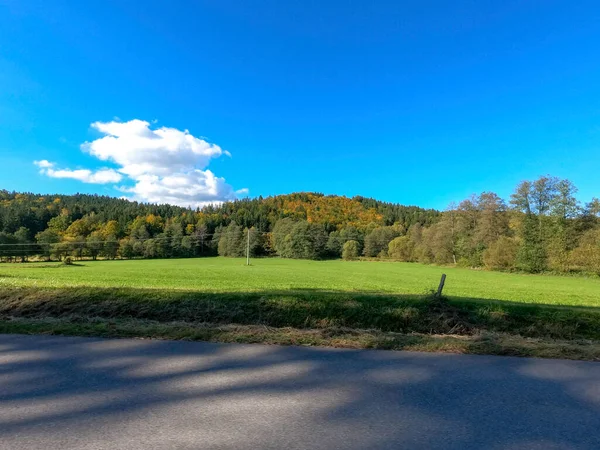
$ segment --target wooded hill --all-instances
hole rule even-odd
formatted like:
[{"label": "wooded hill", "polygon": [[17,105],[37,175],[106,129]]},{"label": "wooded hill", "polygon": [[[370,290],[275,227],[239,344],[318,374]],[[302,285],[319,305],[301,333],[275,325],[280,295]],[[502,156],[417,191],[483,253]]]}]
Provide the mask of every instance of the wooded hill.
[{"label": "wooded hill", "polygon": [[[294,222],[304,222],[326,235],[346,229],[355,230],[362,235],[373,228],[394,224],[408,229],[413,224],[431,225],[441,216],[438,211],[387,203],[360,197],[327,196],[315,193],[300,193],[263,198],[245,199],[195,210],[169,205],[149,205],[111,197],[81,194],[73,195],[45,195],[0,191],[0,255],[9,260],[22,260],[38,254],[59,259],[69,255],[79,257],[179,257],[217,254],[219,239],[229,227],[229,237],[234,229],[252,229],[251,236],[265,244],[262,248],[252,247],[255,254],[267,255],[273,253],[266,243],[266,236],[272,233],[278,221],[286,218]],[[319,257],[328,255],[327,251],[318,251]],[[245,247],[235,253],[243,253]]]},{"label": "wooded hill", "polygon": [[361,197],[326,196],[318,193],[299,193],[263,198],[245,199],[195,210],[168,205],[149,205],[110,197],[91,195],[42,195],[0,191],[0,255],[4,261],[23,261],[36,257],[63,259],[68,256],[79,258],[188,257],[211,255],[244,256],[249,237],[251,255],[317,259],[343,257],[350,260],[361,256],[507,270],[600,273],[600,202],[597,198],[581,205],[575,198],[576,188],[570,181],[541,176],[538,180],[521,182],[508,202],[491,192],[475,195],[441,212],[434,210],[383,202]]}]

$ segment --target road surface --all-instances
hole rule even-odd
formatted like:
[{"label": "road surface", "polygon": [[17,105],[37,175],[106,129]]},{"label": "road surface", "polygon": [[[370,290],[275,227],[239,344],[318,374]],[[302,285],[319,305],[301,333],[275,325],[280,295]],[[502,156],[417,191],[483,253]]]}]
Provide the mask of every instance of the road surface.
[{"label": "road surface", "polygon": [[0,335],[0,449],[145,449],[491,449],[600,449],[600,363],[440,354],[161,341]]}]

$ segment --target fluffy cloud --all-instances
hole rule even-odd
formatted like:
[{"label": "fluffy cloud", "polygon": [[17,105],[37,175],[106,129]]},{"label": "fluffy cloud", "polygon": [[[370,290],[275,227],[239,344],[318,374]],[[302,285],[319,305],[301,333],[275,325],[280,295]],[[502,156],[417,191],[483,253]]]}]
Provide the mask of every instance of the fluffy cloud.
[{"label": "fluffy cloud", "polygon": [[33,161],[41,170],[39,171],[43,174],[53,178],[59,178],[74,179],[86,183],[99,184],[116,183],[122,180],[123,176],[113,169],[101,169],[94,172],[87,169],[80,169],[74,170],[66,169],[56,170],[53,168],[54,164],[46,160],[39,161]]},{"label": "fluffy cloud", "polygon": [[118,170],[104,169],[94,172],[86,169],[76,170],[53,170],[53,164],[45,160],[35,162],[47,176],[78,179],[84,182],[95,182],[118,183],[123,176],[134,186],[119,186],[120,190],[130,194],[132,198],[139,201],[155,203],[167,203],[193,207],[235,199],[236,195],[248,193],[245,189],[236,191],[222,178],[216,176],[207,168],[212,158],[230,154],[219,147],[193,135],[187,130],[182,131],[174,128],[163,127],[152,129],[149,122],[135,119],[127,122],[94,122],[91,127],[103,134],[99,139],[82,144],[81,149],[100,160],[116,165]]},{"label": "fluffy cloud", "polygon": [[41,168],[42,170],[45,169],[52,167],[53,167],[54,164],[46,160],[42,160],[38,161],[34,161],[34,164]]},{"label": "fluffy cloud", "polygon": [[82,145],[83,150],[104,161],[110,161],[121,166],[120,172],[132,177],[151,175],[166,176],[182,172],[189,172],[195,169],[204,169],[212,158],[220,156],[225,153],[219,146],[207,142],[190,134],[188,130],[182,131],[177,129],[164,127],[151,131],[149,122],[138,120],[126,122],[93,123],[91,126],[106,136]]},{"label": "fluffy cloud", "polygon": [[201,205],[235,199],[236,194],[223,178],[216,177],[210,170],[202,170],[196,169],[191,171],[176,173],[165,176],[146,174],[137,177],[135,187],[120,189],[125,192],[133,193],[135,198],[139,198],[152,203],[165,203],[185,205]]}]

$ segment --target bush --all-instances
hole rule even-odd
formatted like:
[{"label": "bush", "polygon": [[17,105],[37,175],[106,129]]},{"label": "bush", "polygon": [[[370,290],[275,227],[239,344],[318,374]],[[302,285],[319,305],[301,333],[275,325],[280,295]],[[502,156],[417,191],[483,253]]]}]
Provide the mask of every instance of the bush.
[{"label": "bush", "polygon": [[329,234],[327,245],[327,250],[330,256],[336,258],[342,256],[343,246],[347,241],[353,240],[357,242],[359,250],[359,255],[362,251],[362,244],[364,240],[364,236],[362,232],[355,227],[351,225],[338,231],[334,231]]},{"label": "bush", "polygon": [[590,230],[584,234],[580,240],[579,245],[571,253],[569,259],[570,264],[579,270],[594,273],[600,275],[600,230]]},{"label": "bush", "polygon": [[402,236],[394,239],[389,243],[388,248],[388,257],[395,259],[402,261],[413,261],[413,250],[414,244],[410,240],[409,236]]},{"label": "bush", "polygon": [[491,244],[489,248],[484,251],[483,256],[483,261],[486,268],[492,270],[509,270],[515,268],[519,247],[517,241],[512,238],[501,236],[497,241]]},{"label": "bush", "polygon": [[457,261],[456,264],[458,267],[465,268],[473,267],[473,266],[469,260],[468,258],[463,256],[464,257],[460,257]]},{"label": "bush", "polygon": [[359,252],[359,244],[356,240],[351,240],[344,243],[342,251],[342,258],[345,260],[354,260],[358,258]]}]

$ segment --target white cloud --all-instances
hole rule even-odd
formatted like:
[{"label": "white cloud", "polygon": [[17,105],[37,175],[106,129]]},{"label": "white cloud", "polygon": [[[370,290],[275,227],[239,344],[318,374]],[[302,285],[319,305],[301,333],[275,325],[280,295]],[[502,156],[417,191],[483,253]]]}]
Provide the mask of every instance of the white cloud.
[{"label": "white cloud", "polygon": [[53,167],[54,164],[46,160],[37,160],[33,163],[42,169]]},{"label": "white cloud", "polygon": [[224,155],[231,156],[229,152],[222,150],[219,146],[194,136],[187,130],[182,131],[174,128],[163,127],[152,129],[149,122],[135,119],[130,121],[95,122],[91,126],[105,136],[81,145],[82,150],[99,159],[117,165],[117,169],[104,169],[94,172],[87,169],[71,170],[55,170],[53,164],[45,160],[35,162],[44,174],[58,178],[71,178],[90,183],[118,183],[124,175],[134,185],[118,187],[122,191],[132,194],[132,198],[139,201],[155,203],[167,203],[193,207],[235,199],[236,195],[247,194],[247,188],[236,191],[221,178],[216,176],[207,168],[211,159]]},{"label": "white cloud", "polygon": [[54,164],[46,160],[42,160],[40,161],[34,161],[34,164],[41,168],[40,173],[53,178],[74,179],[86,183],[99,184],[116,183],[122,180],[122,175],[112,169],[101,169],[94,172],[87,169],[75,169],[77,170],[63,169],[57,170],[53,169]]},{"label": "white cloud", "polygon": [[122,191],[134,194],[134,198],[153,203],[165,203],[181,205],[203,206],[208,204],[221,202],[236,199],[236,194],[231,186],[227,184],[223,178],[217,177],[209,170],[194,169],[188,172],[182,172],[164,176],[160,176],[148,174],[137,177],[135,186],[128,188],[121,188]]},{"label": "white cloud", "polygon": [[78,180],[85,183],[99,184],[116,183],[122,180],[122,175],[112,169],[103,169],[93,172],[87,169],[83,169],[71,170],[67,169],[59,170],[47,169],[45,173],[47,175],[54,178],[65,178]]},{"label": "white cloud", "polygon": [[220,147],[193,136],[187,130],[183,131],[173,128],[162,127],[155,130],[151,130],[148,122],[135,119],[128,122],[95,122],[91,126],[107,136],[82,145],[83,150],[104,161],[110,161],[121,166],[120,172],[132,177],[150,174],[164,176],[180,172],[206,168],[211,158],[220,156],[225,153]]}]

